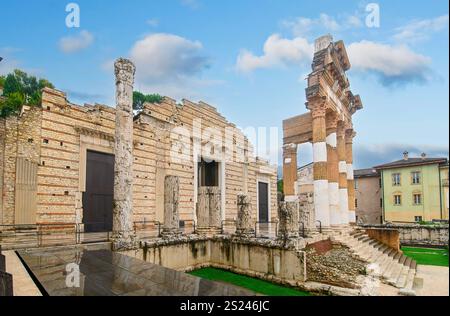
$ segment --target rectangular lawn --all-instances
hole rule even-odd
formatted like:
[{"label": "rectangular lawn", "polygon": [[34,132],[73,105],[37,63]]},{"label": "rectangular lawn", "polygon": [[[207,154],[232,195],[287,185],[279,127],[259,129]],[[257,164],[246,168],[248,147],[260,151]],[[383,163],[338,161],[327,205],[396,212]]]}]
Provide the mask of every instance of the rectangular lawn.
[{"label": "rectangular lawn", "polygon": [[446,249],[420,248],[412,247],[401,247],[402,250],[406,256],[410,257],[415,260],[419,264],[424,265],[445,266],[449,267],[449,263],[448,250]]},{"label": "rectangular lawn", "polygon": [[258,279],[236,274],[228,271],[212,268],[203,268],[205,269],[196,270],[188,273],[205,279],[216,281],[220,281],[224,282],[245,288],[253,291],[257,293],[269,296],[310,296],[311,294],[307,292],[302,291],[287,287],[282,286]]}]

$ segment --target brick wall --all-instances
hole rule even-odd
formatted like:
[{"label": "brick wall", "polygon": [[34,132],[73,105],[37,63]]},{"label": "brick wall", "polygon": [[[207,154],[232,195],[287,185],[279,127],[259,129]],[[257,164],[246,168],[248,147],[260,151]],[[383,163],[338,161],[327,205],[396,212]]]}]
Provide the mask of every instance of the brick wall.
[{"label": "brick wall", "polygon": [[[39,164],[37,175],[37,205],[36,214],[38,223],[82,223],[82,194],[85,190],[86,150],[92,150],[114,154],[115,108],[99,105],[90,105],[80,106],[70,103],[63,92],[47,88],[43,90],[42,107],[26,108],[20,117],[11,117],[6,120],[0,120],[0,177],[3,195],[0,205],[0,214],[4,224],[14,224],[15,169],[17,157],[25,157]],[[144,111],[134,122],[134,181],[133,192],[135,220],[162,220],[164,198],[163,185],[165,175],[177,175],[180,179],[180,219],[191,220],[195,218],[195,195],[196,187],[194,155],[194,134],[184,138],[174,137],[174,128],[183,128],[192,132],[194,128],[194,119],[201,119],[201,132],[206,133],[210,127],[220,128],[222,138],[226,137],[225,128],[235,127],[218,113],[216,109],[204,103],[197,104],[187,101],[181,107],[167,97],[160,105],[146,104]],[[270,219],[277,216],[277,198],[276,169],[259,160],[249,159],[248,168],[248,181],[243,181],[244,163],[233,161],[226,162],[223,170],[225,197],[224,205],[227,219],[235,218],[237,214],[236,195],[247,189],[252,201],[255,215],[257,211],[257,181],[262,178],[270,183]],[[248,149],[248,156],[253,156],[247,140],[241,132],[237,132],[229,142],[234,143],[241,150]],[[191,151],[179,153],[183,147],[189,147]],[[235,147],[232,155],[238,154]]]}]

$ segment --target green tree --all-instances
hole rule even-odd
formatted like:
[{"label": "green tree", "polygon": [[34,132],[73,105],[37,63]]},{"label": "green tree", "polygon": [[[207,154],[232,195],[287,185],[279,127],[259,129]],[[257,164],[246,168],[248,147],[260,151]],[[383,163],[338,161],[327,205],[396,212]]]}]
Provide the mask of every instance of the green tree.
[{"label": "green tree", "polygon": [[278,192],[283,193],[284,191],[283,183],[283,179],[279,179],[281,180],[278,180],[277,184]]},{"label": "green tree", "polygon": [[0,76],[0,87],[4,87],[5,79],[5,77],[4,76]]},{"label": "green tree", "polygon": [[158,104],[162,102],[163,98],[161,95],[157,94],[150,94],[146,95],[138,91],[134,91],[133,94],[133,109],[139,111],[143,109],[145,103],[154,103]]},{"label": "green tree", "polygon": [[19,110],[20,111],[21,107],[24,103],[24,99],[22,94],[18,92],[16,92],[11,94],[6,98],[4,100],[0,100],[0,117],[5,117],[9,116],[13,114],[18,114]]},{"label": "green tree", "polygon": [[0,116],[5,117],[12,114],[17,114],[20,110],[21,106],[25,104],[33,106],[40,105],[42,94],[41,90],[46,87],[54,88],[53,84],[45,79],[38,79],[34,76],[29,75],[25,72],[20,70],[15,70],[6,76],[0,78],[0,85],[3,85],[3,93],[4,99],[0,100]]}]

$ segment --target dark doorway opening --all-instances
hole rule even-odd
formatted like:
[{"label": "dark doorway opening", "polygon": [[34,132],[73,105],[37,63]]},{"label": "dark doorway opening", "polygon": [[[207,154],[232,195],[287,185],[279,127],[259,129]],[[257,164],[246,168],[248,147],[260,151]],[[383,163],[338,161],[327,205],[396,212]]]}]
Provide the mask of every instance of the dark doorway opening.
[{"label": "dark doorway opening", "polygon": [[85,232],[108,232],[112,231],[113,221],[113,207],[114,185],[114,155],[91,151],[87,151],[86,174],[86,192],[83,193],[83,223]]},{"label": "dark doorway opening", "polygon": [[259,222],[268,223],[269,221],[269,206],[268,187],[268,183],[260,182],[258,182],[258,200],[259,218]]},{"label": "dark doorway opening", "polygon": [[218,187],[219,185],[219,163],[215,161],[205,161],[202,157],[202,159],[198,164],[198,173],[199,187]]}]

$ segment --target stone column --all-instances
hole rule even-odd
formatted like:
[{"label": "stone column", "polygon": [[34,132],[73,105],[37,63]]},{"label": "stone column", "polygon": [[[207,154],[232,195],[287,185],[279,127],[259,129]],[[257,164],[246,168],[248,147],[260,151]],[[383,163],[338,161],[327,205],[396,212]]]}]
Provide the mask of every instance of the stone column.
[{"label": "stone column", "polygon": [[337,147],[339,171],[339,192],[340,218],[341,224],[347,225],[349,223],[348,208],[348,190],[347,175],[346,152],[345,127],[343,122],[339,122],[337,132]]},{"label": "stone column", "polygon": [[218,233],[221,227],[221,222],[222,218],[221,213],[221,193],[219,187],[200,187],[198,191],[197,214],[197,231],[200,233],[209,235],[211,234]]},{"label": "stone column", "polygon": [[213,228],[220,228],[222,223],[221,200],[221,191],[219,187],[211,187],[210,190],[210,227]]},{"label": "stone column", "polygon": [[352,129],[348,129],[346,133],[346,156],[347,170],[348,192],[348,199],[349,217],[349,221],[352,225],[356,223],[356,213],[355,196],[354,179],[353,156],[353,140],[356,134]]},{"label": "stone column", "polygon": [[297,144],[288,144],[283,147],[283,183],[285,199],[287,200],[296,198],[296,190],[295,186],[297,185],[297,174],[298,170],[297,165]]},{"label": "stone column", "polygon": [[321,101],[319,102],[311,108],[312,114],[313,149],[314,188],[315,215],[316,220],[320,221],[323,227],[330,227],[330,210],[329,205],[328,182],[327,157],[326,134],[326,107],[325,102]]},{"label": "stone column", "polygon": [[305,226],[305,231],[310,232],[315,231],[316,227],[315,213],[314,204],[314,194],[310,192],[306,193],[303,193],[299,195],[299,216],[300,222],[303,222]]},{"label": "stone column", "polygon": [[198,189],[197,210],[197,226],[199,229],[209,227],[209,209],[210,209],[209,205],[210,201],[209,196],[209,188],[207,187],[199,187]]},{"label": "stone column", "polygon": [[162,233],[163,237],[169,237],[181,234],[180,233],[179,224],[179,178],[175,176],[166,176],[164,184],[164,222],[163,229]]},{"label": "stone column", "polygon": [[299,201],[292,201],[290,202],[281,202],[279,205],[279,222],[278,237],[282,239],[286,239],[297,238],[299,237]]},{"label": "stone column", "polygon": [[254,227],[254,221],[252,215],[252,208],[251,201],[249,196],[245,194],[239,194],[237,197],[237,202],[238,210],[236,235],[243,237],[250,237],[254,236],[255,232]]},{"label": "stone column", "polygon": [[337,125],[338,121],[335,115],[330,115],[332,116],[327,117],[327,140],[328,176],[327,175],[328,181],[329,201],[330,209],[330,222],[331,226],[337,226],[341,224],[340,204],[339,191],[339,170],[338,165],[337,142]]},{"label": "stone column", "polygon": [[133,227],[133,156],[133,111],[132,107],[133,97],[133,90],[135,67],[131,61],[124,59],[118,59],[115,63],[116,89],[116,99],[117,103],[116,108],[115,145],[115,167],[114,190],[113,232],[112,236],[113,248],[115,250],[129,249],[134,247],[135,243],[135,235]]}]

